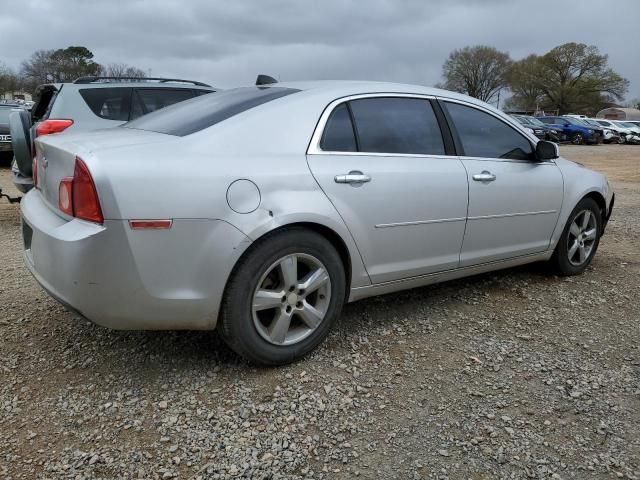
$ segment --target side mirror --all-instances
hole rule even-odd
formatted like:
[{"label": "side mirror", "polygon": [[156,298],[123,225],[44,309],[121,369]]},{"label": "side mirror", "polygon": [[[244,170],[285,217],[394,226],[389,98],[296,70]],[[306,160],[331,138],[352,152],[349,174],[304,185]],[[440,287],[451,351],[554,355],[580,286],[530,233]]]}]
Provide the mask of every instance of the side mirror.
[{"label": "side mirror", "polygon": [[555,143],[543,140],[541,140],[537,143],[535,151],[536,159],[540,161],[550,160],[555,159],[559,157],[559,149],[557,144]]}]

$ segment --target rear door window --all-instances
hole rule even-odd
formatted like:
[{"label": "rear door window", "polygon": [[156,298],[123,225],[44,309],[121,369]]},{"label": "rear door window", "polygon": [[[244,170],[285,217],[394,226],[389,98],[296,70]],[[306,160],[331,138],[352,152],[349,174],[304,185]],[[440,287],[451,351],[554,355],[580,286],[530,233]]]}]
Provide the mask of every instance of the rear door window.
[{"label": "rear door window", "polygon": [[439,155],[445,155],[445,149],[441,131],[436,117],[430,102],[426,99],[397,97],[377,97],[354,100],[349,103],[355,124],[356,135],[360,152],[371,153]]},{"label": "rear door window", "polygon": [[102,118],[110,120],[125,121],[129,119],[132,91],[133,89],[129,87],[118,87],[114,88],[94,88],[80,89],[80,94],[93,113]]},{"label": "rear door window", "polygon": [[472,157],[527,160],[533,158],[533,146],[527,138],[510,126],[493,115],[472,107],[455,103],[446,102],[445,104],[461,141],[465,156]]},{"label": "rear door window", "polygon": [[152,88],[136,88],[134,96],[130,119],[132,120],[146,114],[188,99],[194,97],[193,90],[189,89]]}]

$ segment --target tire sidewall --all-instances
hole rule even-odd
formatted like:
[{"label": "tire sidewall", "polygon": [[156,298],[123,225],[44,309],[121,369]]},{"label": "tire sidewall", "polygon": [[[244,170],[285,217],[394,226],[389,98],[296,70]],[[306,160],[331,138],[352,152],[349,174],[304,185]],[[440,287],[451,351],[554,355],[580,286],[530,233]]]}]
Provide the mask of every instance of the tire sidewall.
[{"label": "tire sidewall", "polygon": [[[592,261],[598,248],[602,231],[602,217],[601,212],[596,202],[590,198],[583,198],[576,206],[570,214],[558,243],[554,256],[559,272],[564,275],[578,275],[585,271]],[[583,264],[577,266],[570,263],[568,257],[568,236],[571,225],[579,213],[588,209],[596,219],[597,235],[593,247],[589,256]]]},{"label": "tire sidewall", "polygon": [[[243,259],[237,269],[233,273],[225,295],[222,316],[222,327],[223,336],[231,348],[246,358],[265,365],[277,365],[292,362],[314,349],[328,334],[339,314],[344,302],[346,287],[345,272],[339,255],[333,246],[319,234],[302,229],[289,229],[271,235],[258,243]],[[295,253],[312,255],[322,262],[328,272],[331,283],[331,298],[325,318],[315,331],[302,341],[292,345],[274,345],[263,338],[257,330],[254,324],[251,304],[258,282],[266,270],[282,257]]]}]

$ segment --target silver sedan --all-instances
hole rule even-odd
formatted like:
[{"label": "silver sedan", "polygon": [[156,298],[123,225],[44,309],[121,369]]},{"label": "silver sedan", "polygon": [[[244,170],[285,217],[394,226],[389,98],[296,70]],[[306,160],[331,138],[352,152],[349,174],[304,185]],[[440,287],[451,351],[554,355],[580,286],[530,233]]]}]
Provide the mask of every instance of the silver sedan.
[{"label": "silver sedan", "polygon": [[183,102],[115,128],[90,133],[49,135],[36,141],[35,187],[22,201],[25,262],[35,277],[54,298],[100,325],[120,329],[218,329],[231,348],[257,364],[289,363],[312,350],[326,337],[345,302],[536,261],[546,261],[558,275],[580,275],[591,262],[612,210],[614,196],[605,176],[559,157],[556,144],[540,141],[517,122],[491,106],[459,94],[418,86],[365,82],[310,82],[239,88]]}]

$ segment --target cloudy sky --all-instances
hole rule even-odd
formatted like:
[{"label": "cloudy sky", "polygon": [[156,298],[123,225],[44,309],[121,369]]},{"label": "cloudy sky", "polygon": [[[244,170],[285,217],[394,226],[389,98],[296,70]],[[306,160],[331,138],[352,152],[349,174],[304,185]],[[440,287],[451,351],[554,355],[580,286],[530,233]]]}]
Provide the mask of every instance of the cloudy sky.
[{"label": "cloudy sky", "polygon": [[315,79],[373,79],[432,85],[440,81],[442,63],[453,49],[476,44],[487,44],[509,52],[515,60],[532,53],[543,53],[560,44],[572,41],[595,45],[610,57],[610,65],[631,82],[628,98],[640,98],[640,15],[637,0],[606,2],[599,0],[296,0],[129,0],[3,0],[0,21],[0,61],[15,68],[35,50],[81,45],[88,47],[100,63],[123,62],[148,70],[154,75],[197,79],[223,88],[253,82],[257,73],[267,73],[284,80]]}]

